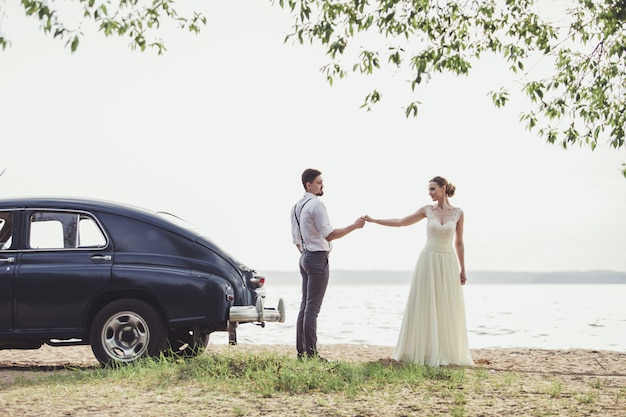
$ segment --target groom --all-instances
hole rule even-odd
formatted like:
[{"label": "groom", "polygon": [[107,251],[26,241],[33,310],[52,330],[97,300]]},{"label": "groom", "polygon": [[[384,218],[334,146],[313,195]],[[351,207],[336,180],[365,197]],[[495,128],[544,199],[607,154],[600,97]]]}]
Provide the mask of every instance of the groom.
[{"label": "groom", "polygon": [[319,198],[323,195],[323,179],[320,171],[313,169],[306,169],[302,174],[302,184],[306,192],[291,210],[292,240],[301,254],[299,265],[302,278],[302,298],[297,321],[296,341],[298,358],[320,358],[317,349],[317,319],[329,279],[329,254],[332,248],[331,241],[342,237],[355,230],[364,227],[365,220],[360,217],[352,224],[343,228],[335,229],[331,226],[325,205]]}]

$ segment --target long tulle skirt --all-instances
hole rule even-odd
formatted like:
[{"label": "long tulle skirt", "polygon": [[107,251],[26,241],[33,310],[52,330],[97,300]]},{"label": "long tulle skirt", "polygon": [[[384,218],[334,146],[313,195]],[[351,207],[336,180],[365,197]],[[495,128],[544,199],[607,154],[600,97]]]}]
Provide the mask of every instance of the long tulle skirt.
[{"label": "long tulle skirt", "polygon": [[436,247],[427,245],[419,257],[414,271],[407,303],[393,359],[400,361],[406,361],[424,365],[435,366],[452,364],[466,366],[474,366],[469,349],[463,292],[463,288],[460,282],[459,269],[454,251],[450,248],[442,250]]}]

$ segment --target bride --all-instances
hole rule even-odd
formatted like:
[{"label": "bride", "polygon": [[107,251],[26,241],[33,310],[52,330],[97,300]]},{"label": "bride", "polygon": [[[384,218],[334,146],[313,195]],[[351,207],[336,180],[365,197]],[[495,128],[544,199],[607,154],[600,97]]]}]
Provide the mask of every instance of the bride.
[{"label": "bride", "polygon": [[467,366],[474,366],[469,349],[462,287],[467,281],[465,268],[463,234],[464,215],[461,209],[450,204],[448,199],[454,195],[456,187],[444,178],[437,176],[428,182],[428,192],[435,204],[424,206],[406,217],[394,219],[380,219],[364,216],[366,221],[385,226],[395,227],[408,226],[427,218],[427,241],[417,261],[411,283],[409,295],[393,359],[432,366],[453,364]]}]

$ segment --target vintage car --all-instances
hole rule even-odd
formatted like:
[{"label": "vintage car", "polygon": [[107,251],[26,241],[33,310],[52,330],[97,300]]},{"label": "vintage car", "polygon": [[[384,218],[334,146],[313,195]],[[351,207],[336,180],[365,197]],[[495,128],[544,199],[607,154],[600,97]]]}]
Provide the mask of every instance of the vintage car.
[{"label": "vintage car", "polygon": [[282,298],[276,308],[265,307],[265,278],[228,255],[206,237],[173,216],[111,202],[69,198],[0,199],[0,349],[36,349],[45,344],[56,346],[89,344],[95,356],[103,365],[132,362],[141,357],[168,354],[192,355],[204,351],[211,332],[226,331],[235,323],[283,322],[285,314]]}]

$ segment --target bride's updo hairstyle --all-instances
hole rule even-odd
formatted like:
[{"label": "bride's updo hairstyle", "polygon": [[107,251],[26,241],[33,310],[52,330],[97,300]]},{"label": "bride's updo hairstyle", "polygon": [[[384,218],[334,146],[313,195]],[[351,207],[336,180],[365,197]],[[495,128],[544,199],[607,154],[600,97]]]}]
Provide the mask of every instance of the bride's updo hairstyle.
[{"label": "bride's updo hairstyle", "polygon": [[451,183],[450,183],[444,178],[440,176],[437,176],[430,180],[430,182],[434,182],[436,183],[441,187],[446,187],[446,194],[448,197],[452,197],[455,193],[456,187]]}]

